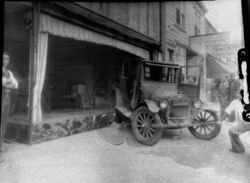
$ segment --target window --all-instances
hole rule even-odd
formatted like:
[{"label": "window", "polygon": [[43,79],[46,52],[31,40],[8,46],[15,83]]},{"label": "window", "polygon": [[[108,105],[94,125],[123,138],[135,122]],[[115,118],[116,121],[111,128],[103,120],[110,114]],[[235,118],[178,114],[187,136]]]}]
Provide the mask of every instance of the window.
[{"label": "window", "polygon": [[176,23],[179,25],[181,25],[180,15],[180,11],[177,7],[176,12]]},{"label": "window", "polygon": [[195,15],[195,27],[194,32],[195,30],[195,35],[199,35],[201,32],[200,33],[201,20],[201,16],[200,15],[196,10]]},{"label": "window", "polygon": [[177,79],[178,68],[169,67],[155,66],[151,66],[146,65],[144,68],[145,81],[146,80],[161,82],[175,83]]},{"label": "window", "polygon": [[168,54],[169,62],[172,62],[173,64],[174,60],[174,51],[170,49],[168,49]]},{"label": "window", "polygon": [[184,2],[178,2],[178,5],[176,9],[176,22],[181,28],[185,29],[185,19],[184,6]]},{"label": "window", "polygon": [[181,72],[181,84],[197,85],[198,85],[199,75],[199,67],[195,66],[189,66],[187,67],[182,67]]},{"label": "window", "polygon": [[182,46],[178,45],[176,49],[176,63],[178,63],[180,65],[186,65],[186,48]]}]

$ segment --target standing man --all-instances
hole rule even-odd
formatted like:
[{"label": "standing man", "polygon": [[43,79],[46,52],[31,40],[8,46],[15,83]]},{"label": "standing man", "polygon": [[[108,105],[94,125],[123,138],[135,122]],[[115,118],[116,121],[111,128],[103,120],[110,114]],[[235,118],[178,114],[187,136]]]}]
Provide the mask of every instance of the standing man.
[{"label": "standing man", "polygon": [[225,109],[229,104],[229,83],[225,76],[223,77],[222,77],[219,85],[218,86],[219,99],[221,111],[220,110],[221,115],[220,113],[221,120],[222,122],[225,118]]},{"label": "standing man", "polygon": [[[230,73],[229,88],[229,101],[230,103],[234,100],[238,98],[237,95],[238,97],[238,93],[241,86],[240,80],[237,77],[236,79],[236,74],[234,73]],[[233,111],[230,116],[229,114],[229,116],[228,121],[233,122],[236,118],[235,114]]]},{"label": "standing man", "polygon": [[237,94],[238,94],[237,96],[238,98],[232,101],[229,106],[225,110],[228,115],[232,113],[233,112],[235,112],[236,116],[236,121],[234,125],[229,130],[229,134],[232,148],[231,151],[237,153],[243,153],[245,152],[245,148],[239,137],[239,135],[240,135],[248,131],[250,131],[250,123],[245,121],[244,120],[242,117],[242,113],[244,109],[242,104],[241,101],[240,91],[238,89]]},{"label": "standing man", "polygon": [[2,78],[2,97],[1,122],[1,127],[0,152],[6,151],[3,146],[5,132],[7,127],[8,119],[10,111],[10,93],[11,89],[16,89],[18,88],[18,84],[17,81],[12,73],[8,68],[8,67],[10,60],[8,53],[4,53],[3,56]]}]

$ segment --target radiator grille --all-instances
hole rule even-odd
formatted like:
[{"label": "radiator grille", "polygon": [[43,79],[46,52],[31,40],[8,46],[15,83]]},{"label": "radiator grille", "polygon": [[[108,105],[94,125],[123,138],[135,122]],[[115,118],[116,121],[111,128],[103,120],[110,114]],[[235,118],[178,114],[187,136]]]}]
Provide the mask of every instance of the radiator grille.
[{"label": "radiator grille", "polygon": [[189,114],[189,110],[188,112],[189,107],[187,106],[172,106],[169,110],[169,117],[172,118],[181,117],[179,118],[183,117],[187,117]]},{"label": "radiator grille", "polygon": [[168,111],[168,117],[171,118],[184,118],[189,116],[189,99],[186,97],[182,95],[178,95],[174,97],[170,100],[169,104],[170,104]]}]

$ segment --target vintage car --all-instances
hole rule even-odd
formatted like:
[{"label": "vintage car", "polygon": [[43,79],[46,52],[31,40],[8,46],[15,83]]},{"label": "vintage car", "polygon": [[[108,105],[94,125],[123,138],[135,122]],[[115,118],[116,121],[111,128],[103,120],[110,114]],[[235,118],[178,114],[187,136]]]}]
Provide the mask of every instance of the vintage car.
[{"label": "vintage car", "polygon": [[217,136],[220,132],[221,126],[216,112],[210,109],[206,109],[203,102],[199,98],[200,94],[201,72],[200,74],[201,66],[199,65],[191,65],[183,67],[176,64],[170,64],[141,60],[125,60],[122,65],[122,69],[119,83],[113,88],[110,97],[111,100],[116,112],[116,117],[115,121],[119,123],[125,119],[129,119],[127,121],[131,122],[132,130],[139,142],[146,145],[153,145],[161,139],[163,129],[172,129],[188,127],[189,131],[196,137],[205,140],[209,140]]}]

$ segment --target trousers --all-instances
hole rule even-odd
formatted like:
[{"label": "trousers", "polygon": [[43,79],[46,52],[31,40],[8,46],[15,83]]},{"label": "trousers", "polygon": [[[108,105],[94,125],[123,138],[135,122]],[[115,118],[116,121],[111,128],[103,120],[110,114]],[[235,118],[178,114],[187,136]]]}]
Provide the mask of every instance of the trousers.
[{"label": "trousers", "polygon": [[8,121],[10,110],[10,96],[8,91],[2,90],[2,103],[1,108],[2,106],[1,111],[1,132],[0,139],[1,137],[0,142],[0,147],[1,149],[4,141],[4,136],[6,132]]}]

